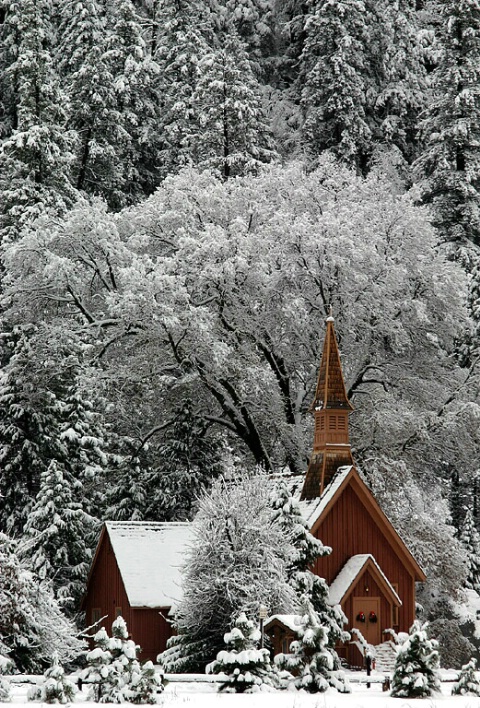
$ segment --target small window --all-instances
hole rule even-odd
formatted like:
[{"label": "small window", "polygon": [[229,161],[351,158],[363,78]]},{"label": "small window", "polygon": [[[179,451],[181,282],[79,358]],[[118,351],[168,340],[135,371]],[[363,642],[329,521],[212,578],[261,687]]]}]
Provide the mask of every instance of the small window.
[{"label": "small window", "polygon": [[92,608],[92,624],[97,624],[102,618],[102,613],[101,608]]},{"label": "small window", "polygon": [[336,430],[337,428],[337,416],[330,416],[329,419],[329,430]]},{"label": "small window", "polygon": [[345,418],[343,416],[339,416],[338,419],[338,429],[341,430],[345,430],[346,424]]},{"label": "small window", "polygon": [[323,431],[325,428],[325,418],[323,415],[320,420],[320,429]]},{"label": "small window", "polygon": [[115,607],[115,616],[116,618],[120,616],[122,616],[122,608],[120,607]]}]

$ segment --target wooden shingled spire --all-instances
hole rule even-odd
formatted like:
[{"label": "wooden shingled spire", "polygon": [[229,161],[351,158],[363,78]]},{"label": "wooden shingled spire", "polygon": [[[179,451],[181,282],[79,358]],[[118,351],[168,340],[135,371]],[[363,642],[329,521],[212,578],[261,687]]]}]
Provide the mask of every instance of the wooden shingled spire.
[{"label": "wooden shingled spire", "polygon": [[353,408],[347,396],[334,327],[334,318],[330,315],[326,321],[326,333],[314,400],[310,409],[314,416],[315,428],[313,450],[301,495],[301,499],[311,499],[319,497],[339,467],[353,464],[349,438],[348,417]]}]

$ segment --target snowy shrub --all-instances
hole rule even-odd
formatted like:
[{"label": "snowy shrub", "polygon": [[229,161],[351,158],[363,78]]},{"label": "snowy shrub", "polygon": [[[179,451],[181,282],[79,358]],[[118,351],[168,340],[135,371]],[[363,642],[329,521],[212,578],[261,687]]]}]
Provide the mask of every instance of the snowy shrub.
[{"label": "snowy shrub", "polygon": [[211,662],[224,647],[223,638],[234,622],[240,606],[250,617],[257,613],[259,605],[267,605],[271,614],[292,612],[296,602],[295,593],[286,576],[286,566],[293,548],[270,505],[271,484],[265,474],[259,471],[255,475],[247,473],[216,481],[211,490],[201,498],[194,528],[195,540],[185,561],[183,580],[184,594],[176,615],[179,634],[168,641],[166,650],[158,658],[165,671],[173,673],[203,671],[207,663]]},{"label": "snowy shrub", "polygon": [[112,638],[108,637],[106,630],[102,628],[94,636],[95,648],[86,654],[87,666],[82,676],[94,683],[89,698],[101,703],[120,703],[124,702],[141,703],[156,703],[156,694],[162,687],[161,681],[155,673],[152,662],[148,662],[142,667],[137,659],[138,646],[129,637],[126,622],[120,615],[112,624]]},{"label": "snowy shrub", "polygon": [[428,638],[426,624],[422,625],[417,620],[411,627],[408,639],[399,646],[395,666],[392,682],[392,696],[402,698],[415,698],[431,696],[440,690],[440,685],[438,673],[439,663],[439,655],[437,649],[438,643],[434,640]]},{"label": "snowy shrub", "polygon": [[44,675],[44,681],[42,685],[34,688],[29,691],[28,696],[29,700],[33,700],[48,703],[57,703],[64,704],[69,703],[74,699],[76,692],[76,687],[65,675],[64,669],[59,663],[57,654],[54,654],[52,666],[47,669]]},{"label": "snowy shrub", "polygon": [[7,658],[0,654],[0,702],[10,702],[11,699],[10,684],[8,680],[3,678],[3,675],[10,672],[12,666],[12,662]]},{"label": "snowy shrub", "polygon": [[477,662],[475,658],[471,658],[467,664],[463,665],[457,681],[452,688],[452,695],[473,695],[480,696],[480,682],[476,675]]},{"label": "snowy shrub", "polygon": [[271,663],[268,649],[259,649],[258,644],[261,638],[260,632],[253,621],[247,619],[245,613],[241,613],[237,619],[232,630],[224,635],[224,640],[229,649],[219,652],[215,661],[207,665],[206,672],[215,674],[224,673],[229,678],[220,687],[220,691],[240,693],[249,693],[274,686],[276,677]]},{"label": "snowy shrub", "polygon": [[351,690],[345,676],[336,666],[336,652],[332,652],[328,645],[328,629],[320,623],[319,616],[309,601],[305,601],[303,611],[302,622],[298,629],[299,639],[292,642],[290,648],[291,654],[279,654],[275,659],[276,663],[280,668],[288,670],[295,676],[294,685],[299,690],[305,690],[311,693],[324,692],[331,686],[340,692],[347,693]]}]

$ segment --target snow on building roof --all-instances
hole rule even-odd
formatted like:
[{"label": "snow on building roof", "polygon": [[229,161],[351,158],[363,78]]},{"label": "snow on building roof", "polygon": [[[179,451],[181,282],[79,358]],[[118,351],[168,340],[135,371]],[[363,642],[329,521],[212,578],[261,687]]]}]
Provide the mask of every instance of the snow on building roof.
[{"label": "snow on building roof", "polygon": [[358,554],[350,558],[345,564],[330,586],[329,595],[329,605],[335,605],[340,604],[358,577],[369,560],[372,561],[381,577],[398,603],[398,606],[403,605],[397,593],[381,569],[373,555],[369,554]]},{"label": "snow on building roof", "polygon": [[134,607],[154,608],[159,607],[166,608],[178,603],[182,596],[181,581],[182,575],[181,570],[186,551],[193,539],[193,524],[186,522],[118,522],[108,521],[105,525],[111,542],[130,605]]},{"label": "snow on building roof", "polygon": [[296,633],[298,632],[301,627],[302,623],[302,618],[300,615],[290,614],[277,614],[269,617],[265,622],[265,627],[267,627],[276,620],[278,621],[286,627]]},{"label": "snow on building roof", "polygon": [[305,500],[299,500],[299,505],[302,515],[311,529],[316,521],[321,515],[353,467],[350,465],[339,468],[337,472],[332,479],[330,483],[325,489],[320,498]]}]

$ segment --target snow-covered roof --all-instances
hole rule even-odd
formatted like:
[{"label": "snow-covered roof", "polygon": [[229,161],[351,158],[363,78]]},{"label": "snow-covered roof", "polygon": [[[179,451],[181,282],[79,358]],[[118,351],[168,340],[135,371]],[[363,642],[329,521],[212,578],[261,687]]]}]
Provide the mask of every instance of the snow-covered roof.
[{"label": "snow-covered roof", "polygon": [[363,570],[368,561],[371,560],[385,583],[389,588],[393,596],[398,603],[398,607],[402,605],[400,598],[380,567],[373,555],[369,554],[358,554],[350,558],[345,564],[342,569],[332,583],[329,592],[329,605],[335,605],[340,604],[344,597],[345,597],[355,581]]},{"label": "snow-covered roof", "polygon": [[325,488],[323,493],[320,498],[307,500],[300,500],[299,504],[302,515],[311,529],[321,515],[353,467],[350,465],[344,467],[339,468],[337,472],[332,479],[329,485]]},{"label": "snow-covered roof", "polygon": [[118,522],[108,521],[105,525],[111,542],[130,605],[133,607],[164,608],[177,604],[182,595],[181,584],[181,567],[185,557],[185,553],[193,538],[193,524],[186,522]]},{"label": "snow-covered roof", "polygon": [[281,623],[289,629],[296,633],[298,632],[302,624],[302,618],[300,615],[292,614],[277,614],[269,617],[265,622],[265,627],[267,627],[276,620]]}]

